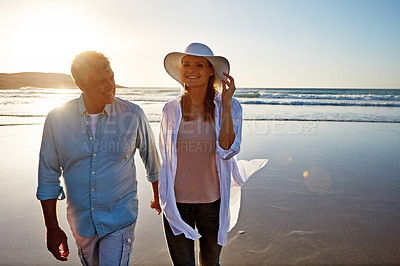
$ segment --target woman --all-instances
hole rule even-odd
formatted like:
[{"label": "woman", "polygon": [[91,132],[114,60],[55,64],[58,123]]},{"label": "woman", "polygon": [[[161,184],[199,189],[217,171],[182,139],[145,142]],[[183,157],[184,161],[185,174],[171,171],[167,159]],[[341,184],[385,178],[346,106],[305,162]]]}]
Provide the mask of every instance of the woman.
[{"label": "woman", "polygon": [[176,99],[164,105],[160,134],[160,149],[163,162],[159,177],[159,189],[161,205],[164,216],[164,228],[170,254],[172,260],[175,265],[195,265],[194,240],[199,239],[199,257],[201,265],[218,265],[222,246],[226,244],[228,232],[236,222],[238,214],[238,206],[230,209],[230,204],[238,204],[240,200],[240,189],[235,189],[236,202],[230,201],[231,185],[241,185],[254,172],[265,164],[266,160],[257,160],[245,167],[239,166],[233,157],[240,151],[242,124],[242,109],[238,101],[232,97],[236,89],[233,78],[229,74],[229,61],[223,57],[214,56],[210,48],[203,44],[193,43],[186,48],[184,53],[169,53],[164,60],[164,65],[167,72],[183,86],[185,92]]}]

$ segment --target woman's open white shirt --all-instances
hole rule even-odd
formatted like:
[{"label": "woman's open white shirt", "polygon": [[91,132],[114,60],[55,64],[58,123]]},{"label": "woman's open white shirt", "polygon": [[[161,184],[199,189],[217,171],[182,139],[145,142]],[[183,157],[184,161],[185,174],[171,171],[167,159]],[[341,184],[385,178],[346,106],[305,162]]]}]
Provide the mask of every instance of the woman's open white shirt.
[{"label": "woman's open white shirt", "polygon": [[[261,168],[267,163],[267,159],[257,159],[249,161],[236,161],[234,156],[239,153],[242,137],[242,109],[240,104],[237,100],[233,98],[231,104],[231,111],[235,136],[234,142],[228,150],[221,148],[218,142],[222,118],[222,111],[221,96],[217,95],[214,101],[215,105],[215,123],[217,143],[216,144],[216,161],[218,177],[219,177],[221,202],[220,209],[219,218],[218,245],[225,245],[227,241],[227,232],[231,230],[237,222],[240,206],[240,187],[253,173]],[[176,145],[179,128],[182,117],[180,102],[181,97],[169,102],[164,106],[160,129],[159,141],[162,160],[163,161],[159,175],[159,191],[162,210],[168,221],[174,234],[177,235],[184,233],[187,238],[195,240],[202,237],[197,231],[182,220],[176,205],[174,187],[175,177],[177,166],[177,154]]]}]

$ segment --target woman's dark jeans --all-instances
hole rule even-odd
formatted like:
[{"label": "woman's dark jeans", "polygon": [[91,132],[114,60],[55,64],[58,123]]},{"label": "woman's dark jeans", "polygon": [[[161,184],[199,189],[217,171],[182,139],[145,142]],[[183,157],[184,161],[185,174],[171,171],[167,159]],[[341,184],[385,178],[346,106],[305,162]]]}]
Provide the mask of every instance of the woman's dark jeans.
[{"label": "woman's dark jeans", "polygon": [[[211,203],[198,203],[194,204],[186,203],[177,203],[178,210],[184,222],[194,228],[196,227],[199,233],[202,237],[199,240],[200,253],[199,256],[201,265],[219,265],[219,258],[222,246],[218,245],[217,243],[219,224],[219,218],[220,198],[216,201]],[[183,233],[176,236],[173,233],[167,220],[164,215],[164,230],[166,237],[171,258],[174,265],[195,265],[194,245],[194,241],[185,237]]]}]

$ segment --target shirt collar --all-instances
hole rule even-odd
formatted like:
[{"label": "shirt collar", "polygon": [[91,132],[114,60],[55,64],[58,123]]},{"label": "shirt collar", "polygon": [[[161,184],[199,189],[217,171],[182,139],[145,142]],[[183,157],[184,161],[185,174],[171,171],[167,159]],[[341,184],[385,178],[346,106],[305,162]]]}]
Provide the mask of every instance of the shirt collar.
[{"label": "shirt collar", "polygon": [[[80,96],[78,103],[78,109],[80,116],[84,116],[82,115],[87,114],[87,111],[85,106],[83,96],[83,92]],[[111,104],[107,104],[104,108],[103,114],[109,115],[111,111]]]}]

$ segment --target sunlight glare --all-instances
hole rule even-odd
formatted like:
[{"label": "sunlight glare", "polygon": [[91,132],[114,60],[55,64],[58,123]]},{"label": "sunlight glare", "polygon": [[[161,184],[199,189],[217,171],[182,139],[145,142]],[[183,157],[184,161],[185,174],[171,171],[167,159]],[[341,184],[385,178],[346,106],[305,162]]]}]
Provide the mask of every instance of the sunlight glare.
[{"label": "sunlight glare", "polygon": [[56,72],[68,73],[71,60],[75,55],[83,50],[87,50],[94,45],[95,41],[91,30],[89,24],[74,13],[58,9],[35,12],[23,20],[15,32],[14,41],[15,41],[16,59],[18,66],[22,69],[32,69],[33,71]]}]

